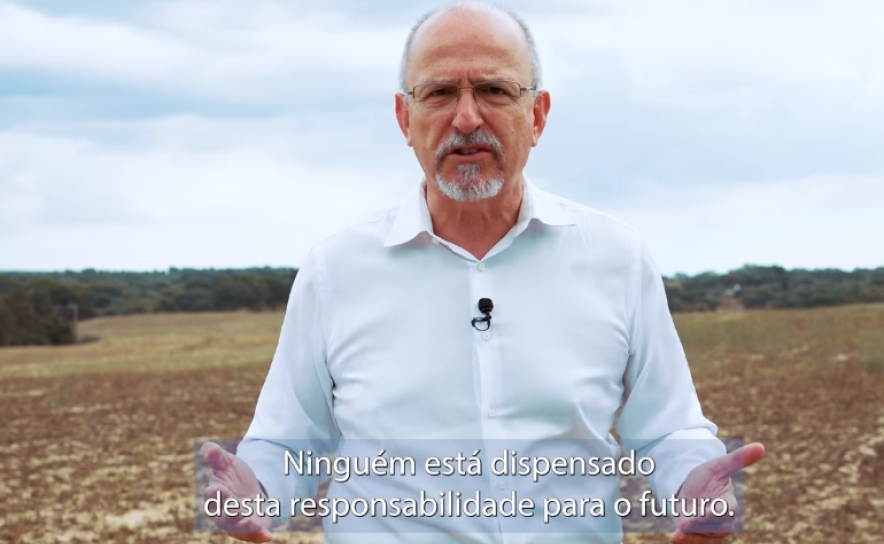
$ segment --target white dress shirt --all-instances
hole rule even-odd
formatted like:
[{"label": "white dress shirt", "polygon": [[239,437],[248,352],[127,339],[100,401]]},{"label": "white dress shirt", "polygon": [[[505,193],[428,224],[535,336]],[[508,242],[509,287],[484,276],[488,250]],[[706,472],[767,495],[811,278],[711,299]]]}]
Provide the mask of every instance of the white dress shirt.
[{"label": "white dress shirt", "polygon": [[[715,426],[703,416],[680,341],[669,312],[662,280],[636,230],[605,214],[540,190],[527,181],[519,218],[515,226],[480,261],[461,248],[434,235],[422,184],[417,186],[401,204],[372,221],[349,228],[314,247],[300,269],[289,300],[278,345],[251,424],[236,453],[252,467],[270,496],[279,498],[285,510],[290,498],[314,495],[318,481],[314,478],[281,476],[285,439],[416,439],[545,440],[563,437],[596,440],[620,454],[611,432],[613,425],[625,447],[654,457],[657,468],[650,480],[657,497],[672,496],[695,465],[726,453]],[[563,542],[621,542],[620,519],[609,519],[580,538],[563,534]],[[552,535],[522,535],[502,531],[471,535],[478,542],[551,542]],[[492,323],[487,332],[476,331],[469,322],[480,315],[476,302],[484,296],[493,300]],[[614,500],[617,486],[587,478],[586,495]],[[334,534],[326,537],[337,542],[367,542],[365,535]],[[418,542],[421,535],[404,535],[402,542]]]}]

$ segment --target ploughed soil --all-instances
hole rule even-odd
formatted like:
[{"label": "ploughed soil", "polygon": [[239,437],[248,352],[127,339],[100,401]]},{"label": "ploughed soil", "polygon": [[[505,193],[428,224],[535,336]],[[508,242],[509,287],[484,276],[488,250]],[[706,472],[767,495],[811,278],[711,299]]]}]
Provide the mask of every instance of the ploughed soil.
[{"label": "ploughed soil", "polygon": [[[225,535],[194,531],[194,450],[199,438],[240,437],[247,428],[274,349],[282,314],[163,314],[98,319],[82,323],[80,333],[99,336],[99,341],[69,347],[0,348],[0,543],[145,543],[234,542]],[[764,442],[768,455],[745,473],[745,531],[730,538],[733,543],[884,543],[884,305],[871,305],[817,310],[738,312],[676,315],[676,322],[689,358],[704,412],[719,426],[721,437]],[[274,542],[322,542],[317,527],[307,532],[280,534]],[[629,533],[626,543],[669,542],[665,533]]]}]

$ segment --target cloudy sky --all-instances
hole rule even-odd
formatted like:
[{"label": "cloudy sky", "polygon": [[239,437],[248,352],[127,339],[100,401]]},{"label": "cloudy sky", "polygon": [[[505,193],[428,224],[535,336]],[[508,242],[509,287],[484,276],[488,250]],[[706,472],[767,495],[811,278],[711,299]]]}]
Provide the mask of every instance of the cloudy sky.
[{"label": "cloudy sky", "polygon": [[[310,247],[339,228],[395,204],[421,174],[395,123],[392,109],[400,51],[411,21],[436,4],[417,1],[146,0],[137,2],[0,0],[0,270],[118,269],[145,270],[184,267],[297,266]],[[523,15],[535,32],[553,107],[545,134],[530,159],[526,173],[539,186],[615,215],[642,230],[664,273],[731,270],[747,263],[809,268],[884,267],[884,3],[876,0],[586,1],[504,2]]]}]

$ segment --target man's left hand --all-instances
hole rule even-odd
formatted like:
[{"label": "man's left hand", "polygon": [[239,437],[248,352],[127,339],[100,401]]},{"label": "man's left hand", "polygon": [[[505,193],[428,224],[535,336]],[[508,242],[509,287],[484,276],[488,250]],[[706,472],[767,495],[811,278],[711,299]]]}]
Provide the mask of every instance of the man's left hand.
[{"label": "man's left hand", "polygon": [[[764,454],[764,446],[759,443],[752,443],[739,448],[727,455],[709,461],[697,467],[688,474],[677,497],[690,504],[692,500],[696,500],[698,505],[701,499],[723,499],[727,502],[729,511],[736,515],[738,507],[730,478],[732,474],[759,461]],[[702,517],[678,517],[676,530],[669,541],[673,544],[720,544],[732,532],[734,516],[727,516],[718,518],[710,514]]]}]

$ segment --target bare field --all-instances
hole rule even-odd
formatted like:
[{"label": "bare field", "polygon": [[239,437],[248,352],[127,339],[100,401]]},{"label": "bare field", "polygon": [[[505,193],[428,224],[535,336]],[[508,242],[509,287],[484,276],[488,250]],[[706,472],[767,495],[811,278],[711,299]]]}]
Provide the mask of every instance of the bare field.
[{"label": "bare field", "polygon": [[[19,543],[95,542],[146,543],[234,542],[224,535],[193,533],[193,446],[198,437],[239,437],[245,432],[275,346],[282,313],[229,313],[225,314],[163,314],[97,319],[82,323],[80,333],[98,335],[102,340],[73,347],[0,348],[0,542]],[[884,304],[801,311],[768,311],[676,315],[676,322],[685,345],[705,412],[720,426],[722,436],[764,442],[769,452],[760,465],[747,469],[747,532],[730,540],[735,543],[783,543],[884,542]],[[320,542],[319,535],[279,535],[274,542]],[[667,542],[666,536],[630,534],[626,543]]]}]

